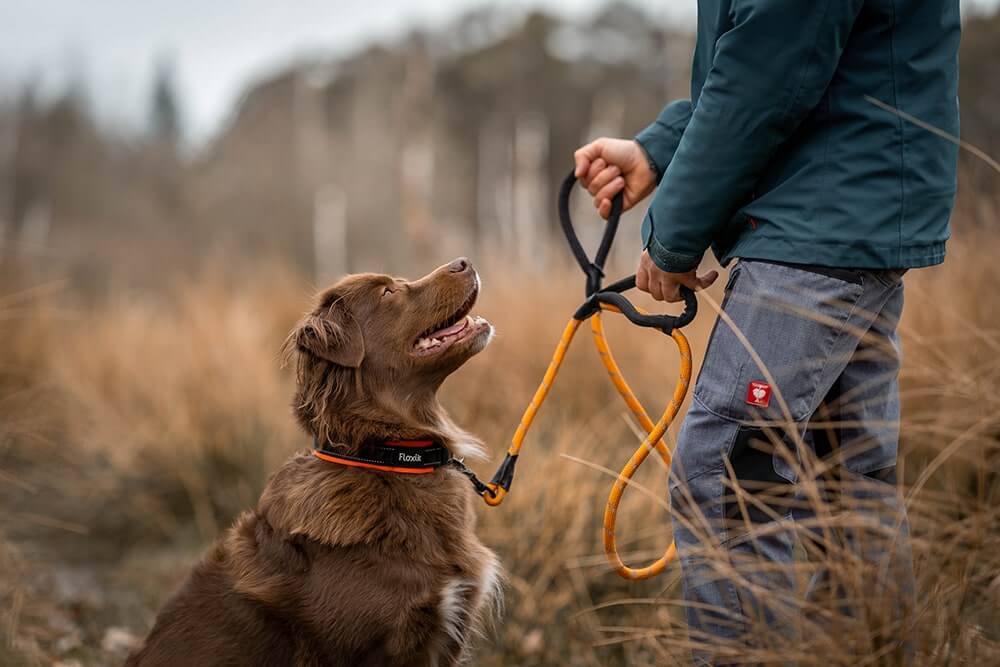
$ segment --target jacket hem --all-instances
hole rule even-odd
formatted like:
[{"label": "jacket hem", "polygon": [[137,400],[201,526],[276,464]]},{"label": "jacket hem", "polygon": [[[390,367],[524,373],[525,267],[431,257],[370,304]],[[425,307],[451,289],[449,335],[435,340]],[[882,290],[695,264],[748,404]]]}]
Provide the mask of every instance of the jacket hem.
[{"label": "jacket hem", "polygon": [[944,261],[946,253],[946,241],[901,246],[897,245],[885,246],[855,243],[846,244],[820,241],[791,241],[779,238],[768,238],[755,235],[751,240],[738,240],[731,248],[716,248],[715,253],[721,264],[726,267],[735,258],[805,264],[833,268],[856,269],[913,269],[939,265]]}]

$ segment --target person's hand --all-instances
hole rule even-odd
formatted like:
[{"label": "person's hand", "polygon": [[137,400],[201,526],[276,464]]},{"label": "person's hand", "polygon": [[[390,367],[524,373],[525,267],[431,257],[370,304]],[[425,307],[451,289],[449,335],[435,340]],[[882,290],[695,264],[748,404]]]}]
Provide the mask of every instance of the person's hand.
[{"label": "person's hand", "polygon": [[594,198],[595,207],[603,218],[607,219],[611,211],[611,200],[624,189],[624,210],[629,210],[653,191],[656,184],[656,175],[649,164],[644,151],[635,140],[600,138],[580,148],[574,153],[575,173],[581,184]]},{"label": "person's hand", "polygon": [[683,300],[680,294],[680,286],[686,286],[695,292],[710,287],[719,277],[718,272],[713,270],[704,275],[699,277],[694,270],[686,273],[672,273],[666,272],[656,266],[648,255],[648,251],[643,251],[636,274],[636,285],[638,289],[649,294],[657,301],[678,302]]}]

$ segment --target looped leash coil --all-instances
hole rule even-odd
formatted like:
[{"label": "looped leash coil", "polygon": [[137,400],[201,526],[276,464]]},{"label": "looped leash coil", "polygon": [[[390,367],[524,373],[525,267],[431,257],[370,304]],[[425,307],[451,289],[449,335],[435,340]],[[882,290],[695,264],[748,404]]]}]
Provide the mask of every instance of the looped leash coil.
[{"label": "looped leash coil", "polygon": [[[648,566],[637,568],[627,566],[618,553],[615,536],[617,513],[625,489],[639,468],[655,448],[668,468],[672,457],[662,437],[676,417],[687,394],[692,373],[692,361],[690,345],[680,329],[693,321],[697,313],[697,299],[692,291],[682,286],[681,293],[686,305],[683,313],[677,316],[651,314],[632,304],[623,294],[637,286],[634,275],[602,288],[604,265],[616,235],[623,206],[623,197],[620,192],[614,199],[603,237],[593,261],[588,257],[574,231],[568,203],[577,178],[571,172],[562,184],[559,195],[559,219],[572,253],[586,276],[586,300],[567,324],[543,379],[522,417],[503,462],[489,484],[477,486],[477,490],[489,506],[499,506],[510,490],[518,457],[526,435],[555,380],[570,345],[581,324],[589,318],[594,343],[611,381],[647,434],[644,440],[620,472],[611,490],[604,513],[603,530],[604,548],[610,564],[620,576],[632,580],[648,579],[661,573],[676,555],[673,542],[660,558]],[[602,311],[619,313],[638,326],[659,330],[674,339],[680,356],[680,373],[671,400],[655,424],[649,416],[622,375],[605,336],[601,316]]]}]

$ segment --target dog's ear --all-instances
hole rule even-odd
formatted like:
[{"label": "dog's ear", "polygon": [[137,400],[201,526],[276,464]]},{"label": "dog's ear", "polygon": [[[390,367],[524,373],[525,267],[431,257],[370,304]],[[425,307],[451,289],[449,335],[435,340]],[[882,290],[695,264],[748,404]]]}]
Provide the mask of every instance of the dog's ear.
[{"label": "dog's ear", "polygon": [[300,350],[344,367],[357,368],[361,365],[365,355],[364,341],[360,325],[344,306],[335,303],[326,313],[309,315],[300,322],[292,336],[296,347]]}]

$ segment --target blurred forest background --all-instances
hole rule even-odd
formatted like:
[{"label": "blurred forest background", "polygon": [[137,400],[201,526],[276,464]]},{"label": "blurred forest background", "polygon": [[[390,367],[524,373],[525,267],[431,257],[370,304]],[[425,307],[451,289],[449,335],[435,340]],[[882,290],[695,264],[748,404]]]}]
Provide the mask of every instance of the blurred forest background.
[{"label": "blurred forest background", "polygon": [[[415,32],[334,58],[313,57],[251,83],[219,132],[196,146],[185,139],[184,108],[168,58],[157,67],[145,133],[118,132],[94,116],[83,84],[55,97],[39,95],[31,80],[0,94],[0,564],[0,665],[100,665],[117,663],[203,547],[239,510],[253,504],[269,471],[305,442],[289,419],[290,378],[278,368],[277,349],[313,289],[346,272],[365,270],[417,275],[457,255],[470,255],[485,278],[483,309],[501,331],[497,345],[456,378],[446,397],[461,422],[481,434],[500,452],[582,287],[556,234],[555,195],[576,147],[596,135],[630,136],[653,120],[666,101],[687,96],[692,37],[686,30],[660,24],[630,4],[613,4],[584,19],[569,19],[540,12],[476,11],[436,30]],[[914,519],[926,558],[937,537],[962,543],[949,561],[925,568],[924,590],[935,603],[935,630],[925,633],[925,664],[987,663],[999,655],[1000,581],[995,578],[1000,518],[996,511],[1000,326],[996,293],[1000,176],[982,161],[963,153],[954,261],[915,285],[908,331],[912,422],[904,429],[916,469],[961,435],[970,452],[931,492],[955,502]],[[537,431],[537,470],[523,472],[517,503],[483,519],[486,541],[501,551],[513,580],[507,623],[476,654],[482,665],[666,664],[664,644],[676,610],[635,610],[632,625],[600,617],[602,603],[675,594],[675,579],[643,586],[620,583],[602,565],[598,526],[608,478],[558,459],[562,450],[616,468],[632,447],[633,435],[585,350],[564,381],[580,393],[557,393],[550,417]],[[970,16],[961,51],[963,138],[994,156],[1000,156],[1000,14]],[[642,335],[620,327],[626,366],[642,369],[636,384],[652,406],[661,401],[660,373],[672,374],[669,346],[644,345]],[[654,550],[665,538],[666,514],[650,525],[648,512],[631,514],[626,529]],[[942,300],[963,326],[949,341],[958,353],[942,356],[935,345]],[[614,273],[631,273],[636,248],[624,225]],[[565,483],[589,493],[587,508],[559,491]],[[927,390],[946,372],[950,392],[927,400]],[[695,329],[695,349],[700,352],[712,317],[705,315]],[[582,195],[577,204],[579,220],[592,218]],[[496,401],[496,386],[503,386],[511,404]],[[517,516],[520,541],[510,544]],[[581,225],[592,239],[601,227]]]},{"label": "blurred forest background", "polygon": [[[78,287],[97,293],[119,279],[146,286],[160,282],[165,270],[191,269],[211,258],[270,258],[293,264],[319,280],[359,269],[404,271],[461,253],[500,255],[529,270],[545,268],[553,231],[552,201],[575,148],[588,137],[631,135],[653,120],[665,101],[688,96],[691,34],[655,23],[632,5],[615,3],[587,20],[569,21],[545,14],[482,9],[435,33],[415,32],[393,43],[381,43],[340,58],[306,60],[249,85],[219,134],[193,149],[183,144],[184,101],[175,90],[169,58],[159,63],[150,97],[147,134],[121,136],[91,117],[84,82],[72,83],[61,97],[39,100],[31,80],[0,97],[0,236],[4,267],[56,270]],[[998,60],[996,17],[972,19],[964,36],[962,93],[964,139],[995,155],[1000,139],[1000,92],[995,84]],[[251,267],[247,262],[229,261],[224,269],[238,272]]]},{"label": "blurred forest background", "polygon": [[458,253],[486,252],[505,255],[527,268],[543,268],[553,226],[552,199],[582,138],[633,133],[653,120],[665,101],[686,95],[692,37],[655,25],[630,5],[614,5],[584,23],[567,22],[538,12],[525,17],[496,9],[469,14],[439,33],[412,33],[396,43],[379,44],[339,59],[305,61],[249,86],[227,124],[208,144],[189,152],[180,144],[184,103],[173,89],[170,66],[161,64],[151,96],[148,136],[124,138],[95,123],[88,113],[85,91],[71,87],[63,98],[41,105],[29,84],[0,111],[0,172],[3,176],[3,233],[6,260],[45,258],[44,264],[72,277],[74,285],[99,290],[113,279],[157,283],[164,269],[197,266],[209,257],[267,257],[289,262],[322,280],[346,271],[420,268]]}]

